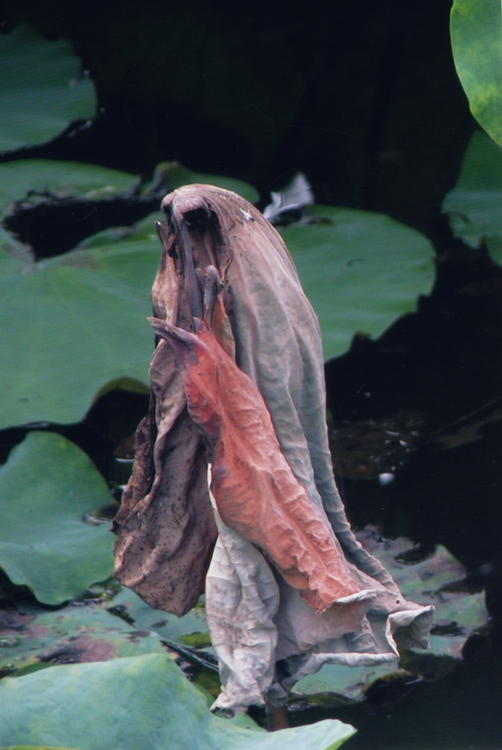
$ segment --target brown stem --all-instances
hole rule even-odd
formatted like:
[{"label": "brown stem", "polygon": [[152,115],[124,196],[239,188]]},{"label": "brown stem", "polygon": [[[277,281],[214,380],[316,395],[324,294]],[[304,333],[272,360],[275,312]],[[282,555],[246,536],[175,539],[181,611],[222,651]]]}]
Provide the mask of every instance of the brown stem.
[{"label": "brown stem", "polygon": [[268,720],[268,732],[276,731],[282,729],[289,728],[289,723],[286,706],[281,706],[281,707],[273,709],[267,707],[266,711]]}]

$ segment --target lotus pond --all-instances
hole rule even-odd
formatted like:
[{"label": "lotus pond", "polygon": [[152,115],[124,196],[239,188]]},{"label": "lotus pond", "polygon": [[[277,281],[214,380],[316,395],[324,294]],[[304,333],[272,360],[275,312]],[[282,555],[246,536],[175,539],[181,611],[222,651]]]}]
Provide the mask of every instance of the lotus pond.
[{"label": "lotus pond", "polygon": [[[139,748],[282,748],[293,742],[298,750],[346,748],[485,749],[502,746],[499,706],[502,695],[502,561],[500,551],[502,463],[502,158],[499,115],[502,84],[490,61],[502,53],[491,33],[501,26],[495,1],[486,2],[472,23],[473,0],[455,0],[449,25],[451,2],[427,2],[418,10],[348,8],[335,2],[334,45],[320,9],[286,9],[277,1],[258,22],[249,9],[231,22],[224,1],[208,15],[195,3],[164,18],[162,7],[147,9],[141,19],[92,5],[69,19],[67,4],[53,0],[43,18],[33,2],[6,2],[0,36],[0,130],[0,399],[0,746],[5,747]],[[135,427],[148,410],[151,292],[161,253],[154,227],[163,195],[187,183],[203,182],[234,190],[263,210],[299,171],[312,183],[315,203],[283,215],[279,225],[322,326],[328,401],[328,422],[335,474],[358,539],[389,569],[408,600],[437,607],[430,650],[408,649],[393,665],[353,668],[328,665],[296,684],[287,703],[290,730],[268,733],[266,712],[258,708],[231,718],[207,710],[219,692],[218,670],[208,631],[204,599],[182,618],[152,608],[112,578],[114,536],[108,531],[133,464]],[[336,96],[343,108],[327,113],[325,99]],[[493,79],[493,102],[488,107],[482,90]],[[205,73],[195,77],[194,50]],[[481,36],[485,39],[486,62],[479,62]],[[257,39],[259,52],[252,64],[248,54]]]}]

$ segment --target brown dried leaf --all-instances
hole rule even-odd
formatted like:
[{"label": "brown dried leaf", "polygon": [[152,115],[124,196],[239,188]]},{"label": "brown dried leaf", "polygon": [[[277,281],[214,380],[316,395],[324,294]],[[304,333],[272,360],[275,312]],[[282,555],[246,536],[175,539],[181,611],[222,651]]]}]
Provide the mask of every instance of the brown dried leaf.
[{"label": "brown dried leaf", "polygon": [[[149,414],[138,427],[136,457],[132,476],[123,495],[121,508],[115,519],[113,529],[117,533],[115,575],[120,581],[134,590],[152,607],[165,609],[181,617],[195,605],[202,591],[217,533],[207,487],[207,464],[201,435],[188,414],[182,379],[171,346],[161,341],[154,354],[150,368],[152,389]],[[183,277],[176,268],[172,257],[167,250],[163,255],[154,291],[154,309],[169,319],[185,322],[188,316],[180,289]],[[172,247],[173,234],[164,236],[168,248]]]}]

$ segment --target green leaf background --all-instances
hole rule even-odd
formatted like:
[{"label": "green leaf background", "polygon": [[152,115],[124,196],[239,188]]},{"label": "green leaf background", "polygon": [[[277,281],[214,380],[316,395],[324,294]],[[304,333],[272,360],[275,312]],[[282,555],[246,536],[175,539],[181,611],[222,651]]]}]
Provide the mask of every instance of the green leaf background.
[{"label": "green leaf background", "polygon": [[499,0],[455,0],[451,13],[451,35],[454,59],[458,75],[469,100],[471,111],[481,125],[498,144],[502,145],[502,10]]},{"label": "green leaf background", "polygon": [[113,537],[108,530],[108,524],[93,525],[85,522],[85,516],[110,500],[109,488],[90,460],[76,445],[54,433],[32,432],[11,453],[8,461],[0,470],[0,564],[14,584],[24,584],[31,589],[39,601],[53,606],[80,595],[90,583],[108,578],[113,570]]},{"label": "green leaf background", "polygon": [[205,699],[185,678],[169,658],[154,653],[143,656],[117,659],[105,662],[54,667],[24,677],[4,679],[0,684],[0,741],[4,746],[30,744],[80,748],[84,750],[102,750],[106,748],[168,750],[185,750],[189,748],[213,748],[217,750],[281,750],[293,746],[301,750],[335,750],[356,730],[335,720],[325,720],[309,726],[268,734],[241,728],[216,717],[208,712]]},{"label": "green leaf background", "polygon": [[430,243],[424,235],[384,215],[352,209],[317,206],[312,211],[318,223],[290,226],[280,230],[295,261],[306,293],[313,305],[320,320],[325,358],[329,359],[347,352],[355,332],[377,337],[401,315],[416,310],[417,296],[430,292],[434,278],[433,250]]},{"label": "green leaf background", "polygon": [[11,151],[30,145],[42,144],[60,134],[71,121],[92,118],[96,112],[96,99],[93,82],[88,78],[82,78],[80,60],[73,55],[70,43],[65,40],[49,42],[28,26],[20,25],[7,35],[0,35],[0,67],[2,71],[0,78],[0,151]]},{"label": "green leaf background", "polygon": [[482,242],[486,243],[491,256],[495,260],[502,263],[502,148],[482,132],[474,132],[465,154],[457,184],[447,195],[443,203],[443,209],[449,216],[449,221],[455,235],[474,247],[480,247]]},{"label": "green leaf background", "polygon": [[[0,256],[2,305],[0,309],[0,344],[10,354],[0,374],[0,385],[6,403],[0,417],[0,428],[32,422],[70,423],[79,421],[89,409],[97,392],[112,380],[128,379],[139,390],[148,385],[148,366],[154,344],[146,319],[151,309],[150,292],[161,254],[152,215],[130,230],[108,230],[88,240],[73,252],[36,262],[17,244],[4,239],[4,253]],[[315,207],[317,223],[287,227],[282,232],[296,262],[304,287],[320,319],[326,358],[345,353],[355,332],[378,336],[400,315],[415,309],[418,295],[430,292],[434,276],[431,245],[423,235],[383,215],[347,209]],[[60,194],[72,183],[81,190],[95,187],[98,175],[95,168],[83,167],[80,178],[78,165],[54,165],[46,174],[46,186]],[[21,190],[28,184],[30,163],[0,166],[11,173],[17,167],[21,175]],[[132,178],[104,171],[102,184],[122,185]],[[35,180],[42,179],[42,173],[35,161]]]},{"label": "green leaf background", "polygon": [[[148,364],[153,348],[146,318],[150,312],[150,291],[162,250],[153,230],[154,216],[132,229],[106,230],[67,254],[35,262],[30,250],[2,229],[0,233],[0,292],[3,303],[0,309],[0,347],[9,354],[0,374],[0,385],[4,403],[0,419],[0,428],[39,422],[62,424],[78,422],[87,413],[96,395],[115,382],[140,391],[148,386]],[[320,318],[326,358],[346,352],[356,331],[377,337],[401,314],[414,310],[418,295],[429,293],[434,277],[431,245],[423,235],[382,215],[355,210],[318,207],[314,210],[318,223],[284,228],[283,234],[297,264],[305,288]],[[0,165],[0,216],[8,216],[14,205],[35,191],[60,200],[70,197],[88,201],[92,211],[92,201],[125,194],[137,183],[135,176],[93,165],[41,160],[19,160]],[[80,66],[68,45],[46,42],[26,27],[20,27],[4,37],[1,51],[7,64],[15,68],[18,59],[44,73],[48,81],[55,69],[63,81]],[[193,172],[174,162],[158,165],[152,185],[163,179],[169,190],[190,182],[210,182],[237,191],[253,202],[259,197],[255,190],[241,181]],[[23,103],[12,115],[22,121],[38,122],[39,109],[53,111],[37,76],[20,84],[14,75],[12,83]],[[58,110],[61,130],[77,113],[72,96],[61,87],[57,92],[58,100],[69,102],[69,108]],[[148,195],[153,186],[145,186],[141,194]],[[44,200],[32,195],[27,202]]]},{"label": "green leaf background", "polygon": [[146,319],[151,310],[150,291],[159,259],[159,252],[152,221],[148,231],[142,229],[130,234],[109,233],[92,247],[34,263],[29,258],[21,260],[15,268],[9,257],[10,274],[5,272],[0,279],[0,293],[3,302],[0,311],[2,349],[10,354],[0,376],[5,403],[0,420],[1,427],[29,422],[46,421],[56,423],[78,422],[89,409],[97,392],[112,379],[127,378],[138,383],[136,388],[145,390],[148,383],[148,367],[153,348],[153,339]]}]

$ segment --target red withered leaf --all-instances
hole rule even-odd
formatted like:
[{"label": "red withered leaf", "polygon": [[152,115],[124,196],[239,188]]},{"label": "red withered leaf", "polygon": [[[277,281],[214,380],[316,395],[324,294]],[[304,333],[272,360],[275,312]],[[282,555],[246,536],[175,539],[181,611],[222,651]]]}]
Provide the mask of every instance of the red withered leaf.
[{"label": "red withered leaf", "polygon": [[200,320],[197,335],[172,326],[161,320],[153,319],[154,332],[171,342],[183,377],[190,415],[207,439],[212,473],[211,489],[223,522],[256,545],[277,568],[292,587],[300,591],[318,613],[339,599],[363,590],[349,569],[340,546],[322,509],[314,505],[294,475],[282,452],[269,413],[262,396],[251,378],[241,371],[220,345],[214,333]]}]

